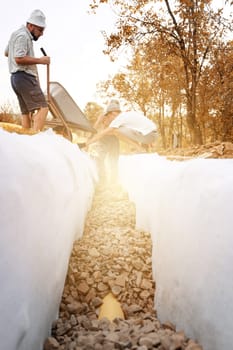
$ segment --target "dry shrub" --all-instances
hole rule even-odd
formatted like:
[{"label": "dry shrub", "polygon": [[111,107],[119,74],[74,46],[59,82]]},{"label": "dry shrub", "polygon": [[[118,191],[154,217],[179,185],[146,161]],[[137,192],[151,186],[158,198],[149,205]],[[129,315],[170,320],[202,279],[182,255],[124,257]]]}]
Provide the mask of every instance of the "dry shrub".
[{"label": "dry shrub", "polygon": [[27,129],[22,127],[19,125],[10,123],[0,122],[0,127],[9,132],[14,132],[19,134],[23,134],[32,135],[36,133],[36,132],[31,129]]}]

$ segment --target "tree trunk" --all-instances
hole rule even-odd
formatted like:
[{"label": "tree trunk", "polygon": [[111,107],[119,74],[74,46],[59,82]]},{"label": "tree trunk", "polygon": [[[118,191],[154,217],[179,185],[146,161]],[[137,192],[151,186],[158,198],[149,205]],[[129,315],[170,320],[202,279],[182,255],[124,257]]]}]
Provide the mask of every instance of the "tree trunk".
[{"label": "tree trunk", "polygon": [[202,145],[203,143],[202,133],[200,127],[197,122],[196,117],[196,111],[195,113],[196,107],[192,97],[191,99],[187,98],[187,123],[189,130],[191,138],[191,143],[195,145]]},{"label": "tree trunk", "polygon": [[222,133],[222,141],[225,142],[233,142],[233,116],[227,112],[225,112],[222,117],[223,128]]}]

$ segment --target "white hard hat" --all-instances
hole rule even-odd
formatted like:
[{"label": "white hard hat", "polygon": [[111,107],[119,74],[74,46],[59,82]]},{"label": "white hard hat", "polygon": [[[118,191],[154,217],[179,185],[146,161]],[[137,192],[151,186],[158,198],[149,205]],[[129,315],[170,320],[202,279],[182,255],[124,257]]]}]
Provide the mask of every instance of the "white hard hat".
[{"label": "white hard hat", "polygon": [[46,27],[45,16],[41,10],[37,9],[33,11],[30,16],[28,20],[27,21],[27,22],[35,25],[41,27],[45,28]]},{"label": "white hard hat", "polygon": [[118,100],[112,99],[114,100],[111,100],[106,109],[105,115],[111,112],[113,112],[117,111],[121,112],[120,104]]}]

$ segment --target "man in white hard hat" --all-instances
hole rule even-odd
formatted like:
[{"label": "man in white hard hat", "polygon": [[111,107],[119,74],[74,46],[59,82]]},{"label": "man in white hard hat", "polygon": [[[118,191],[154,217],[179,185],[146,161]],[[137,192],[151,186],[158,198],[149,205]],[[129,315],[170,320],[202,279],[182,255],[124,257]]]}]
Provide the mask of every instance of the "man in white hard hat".
[{"label": "man in white hard hat", "polygon": [[[148,118],[142,113],[136,111],[132,111],[122,112],[120,110],[114,113],[107,113],[101,118],[106,119],[104,123],[105,128],[90,138],[86,143],[87,146],[97,141],[102,139],[108,135],[113,135],[126,142],[131,143],[140,150],[142,150],[149,145],[155,142],[157,138],[157,128],[154,122]],[[111,102],[109,106],[111,107]]]},{"label": "man in white hard hat", "polygon": [[13,89],[17,96],[22,115],[22,127],[27,128],[31,127],[36,131],[42,131],[48,111],[48,105],[45,96],[40,87],[37,68],[37,64],[50,65],[50,57],[44,56],[36,58],[34,54],[33,44],[32,40],[37,41],[43,34],[46,25],[45,16],[41,10],[35,9],[31,14],[27,21],[26,26],[24,25],[13,33],[12,34],[5,50],[5,54],[8,58],[8,65],[11,76],[11,84]]},{"label": "man in white hard hat", "polygon": [[115,174],[115,180],[117,180],[119,152],[119,139],[131,144],[139,151],[146,151],[150,145],[156,142],[157,136],[157,128],[154,122],[148,118],[142,113],[134,111],[121,112],[120,105],[117,100],[112,100],[107,107],[106,112],[103,116],[101,116],[95,125],[98,130],[97,125],[101,122],[103,126],[102,130],[100,130],[86,142],[86,146],[96,143],[99,145],[106,144],[105,148],[100,148],[99,154],[97,159],[100,165],[98,170],[104,173],[103,168],[103,160],[105,157],[107,152],[111,152],[112,156],[112,164],[110,164],[110,173]]}]

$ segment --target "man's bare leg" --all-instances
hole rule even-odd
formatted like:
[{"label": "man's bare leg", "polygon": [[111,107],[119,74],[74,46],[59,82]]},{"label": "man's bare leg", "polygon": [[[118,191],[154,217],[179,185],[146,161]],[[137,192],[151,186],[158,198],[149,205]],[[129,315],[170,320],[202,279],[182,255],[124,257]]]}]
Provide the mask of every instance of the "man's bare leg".
[{"label": "man's bare leg", "polygon": [[31,128],[31,113],[27,114],[23,114],[22,116],[22,120],[21,123],[23,128]]},{"label": "man's bare leg", "polygon": [[34,123],[33,126],[33,130],[35,131],[39,131],[43,130],[43,129],[48,112],[48,107],[42,107],[44,108],[40,108],[33,116]]}]

